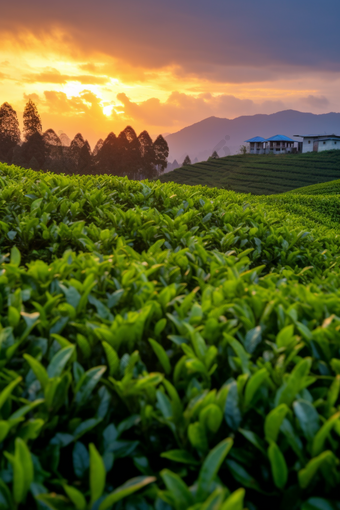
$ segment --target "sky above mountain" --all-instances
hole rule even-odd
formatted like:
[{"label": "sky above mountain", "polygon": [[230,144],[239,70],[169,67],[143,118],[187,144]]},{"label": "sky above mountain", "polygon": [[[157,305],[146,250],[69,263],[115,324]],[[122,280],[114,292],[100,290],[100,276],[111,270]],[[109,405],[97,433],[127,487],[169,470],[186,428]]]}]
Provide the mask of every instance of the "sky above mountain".
[{"label": "sky above mountain", "polygon": [[338,28],[340,5],[339,0],[329,0],[324,4],[314,0],[287,0],[283,3],[266,0],[195,0],[60,0],[55,3],[37,0],[14,0],[2,5],[0,17],[0,102],[8,101],[20,113],[29,96],[36,102],[43,121],[43,127],[66,131],[71,136],[80,131],[93,142],[110,131],[118,132],[130,123],[137,131],[147,128],[150,133],[173,132],[212,115],[230,118],[258,113],[270,113],[291,108],[314,113],[340,112],[340,32]]}]

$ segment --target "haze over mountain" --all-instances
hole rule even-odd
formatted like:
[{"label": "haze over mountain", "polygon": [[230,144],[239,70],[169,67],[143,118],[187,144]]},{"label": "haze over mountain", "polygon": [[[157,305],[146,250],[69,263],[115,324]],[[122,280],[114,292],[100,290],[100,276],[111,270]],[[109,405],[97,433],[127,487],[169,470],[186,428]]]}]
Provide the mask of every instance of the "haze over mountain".
[{"label": "haze over mountain", "polygon": [[294,138],[295,134],[317,133],[340,134],[340,113],[314,114],[301,112],[294,110],[286,110],[271,114],[260,114],[249,116],[241,116],[231,120],[226,118],[210,117],[187,127],[166,137],[170,150],[169,161],[176,160],[182,163],[186,155],[189,155],[192,161],[196,158],[200,161],[205,160],[216,150],[220,156],[224,156],[237,153],[245,140],[255,136],[261,136],[265,138],[278,134],[282,134]]}]

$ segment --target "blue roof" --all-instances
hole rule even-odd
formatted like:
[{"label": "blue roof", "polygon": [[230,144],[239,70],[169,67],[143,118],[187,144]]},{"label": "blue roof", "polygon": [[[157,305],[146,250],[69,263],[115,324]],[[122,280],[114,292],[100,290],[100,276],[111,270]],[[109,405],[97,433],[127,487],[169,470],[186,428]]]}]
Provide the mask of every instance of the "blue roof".
[{"label": "blue roof", "polygon": [[258,136],[256,137],[255,137],[245,141],[246,142],[263,142],[266,140],[263,138]]},{"label": "blue roof", "polygon": [[272,137],[264,141],[285,141],[294,142],[294,140],[284,135],[276,135]]}]

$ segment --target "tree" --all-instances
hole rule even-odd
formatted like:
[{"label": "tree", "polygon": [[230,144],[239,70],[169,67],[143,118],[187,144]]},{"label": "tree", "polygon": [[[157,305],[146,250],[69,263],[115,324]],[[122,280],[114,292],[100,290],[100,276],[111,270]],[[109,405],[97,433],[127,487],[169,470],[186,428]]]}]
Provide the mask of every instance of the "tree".
[{"label": "tree", "polygon": [[216,159],[220,158],[219,157],[218,153],[215,151],[214,151],[211,156],[211,158]]},{"label": "tree", "polygon": [[125,171],[125,175],[131,178],[136,178],[140,170],[142,165],[141,148],[139,140],[134,130],[131,126],[127,126],[122,133],[125,133],[126,139],[128,142],[125,161],[122,161]]},{"label": "tree", "polygon": [[189,165],[191,165],[191,161],[189,156],[187,155],[184,160],[182,166]]},{"label": "tree", "polygon": [[22,165],[28,168],[32,168],[35,170],[42,169],[47,155],[46,146],[43,137],[39,132],[35,132],[35,133],[31,135],[27,141],[23,143],[21,150]]},{"label": "tree", "polygon": [[99,151],[102,147],[104,143],[104,141],[100,138],[97,142],[93,150],[93,156],[96,156],[97,155]]},{"label": "tree", "polygon": [[167,159],[169,155],[169,149],[168,144],[161,134],[159,135],[155,141],[154,143],[155,159],[155,163],[158,169],[162,172],[164,171],[164,170],[167,166]]},{"label": "tree", "polygon": [[9,103],[5,102],[0,108],[0,158],[7,162],[11,162],[12,158],[10,154],[16,146],[20,144],[20,132],[18,120],[16,112]]},{"label": "tree", "polygon": [[61,147],[62,145],[62,143],[59,137],[55,132],[53,129],[49,129],[45,131],[42,136],[45,144],[50,147],[54,146],[55,147]]},{"label": "tree", "polygon": [[69,150],[70,167],[69,168],[71,172],[82,173],[93,173],[92,163],[92,159],[91,150],[88,142],[83,137],[80,132],[74,138],[71,143]]},{"label": "tree", "polygon": [[30,98],[25,107],[23,117],[23,122],[24,126],[23,131],[24,139],[27,141],[33,134],[37,133],[42,134],[42,126],[41,119],[36,106],[34,102]]},{"label": "tree", "polygon": [[239,154],[240,154],[244,155],[247,154],[247,146],[245,145],[241,145],[239,150]]},{"label": "tree", "polygon": [[[119,159],[118,150],[118,141],[116,136],[112,131],[104,141],[96,154],[94,154],[94,158],[96,169],[96,173],[104,174],[104,173],[117,175],[118,167],[118,157]],[[96,146],[97,147],[99,143],[98,141]],[[128,144],[127,140],[125,144]],[[94,152],[95,153],[96,147]]]},{"label": "tree", "polygon": [[155,159],[155,151],[154,146],[152,140],[150,136],[146,130],[145,130],[139,135],[138,139],[140,144],[141,158],[141,169],[144,178],[152,178],[156,176]]},{"label": "tree", "polygon": [[92,174],[94,169],[93,168],[93,162],[90,145],[89,144],[87,140],[85,140],[85,142],[83,146],[80,151],[79,156],[77,169],[78,173],[83,174]]},{"label": "tree", "polygon": [[61,173],[64,169],[65,163],[63,156],[63,150],[62,143],[59,137],[52,128],[44,132],[42,136],[45,148],[45,160],[43,170],[49,170],[57,173]]}]

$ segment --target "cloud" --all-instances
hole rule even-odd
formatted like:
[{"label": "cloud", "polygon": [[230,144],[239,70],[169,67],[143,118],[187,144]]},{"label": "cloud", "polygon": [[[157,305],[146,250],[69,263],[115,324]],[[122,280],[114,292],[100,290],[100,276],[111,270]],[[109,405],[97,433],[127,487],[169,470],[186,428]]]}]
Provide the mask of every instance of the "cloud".
[{"label": "cloud", "polygon": [[24,93],[23,96],[24,96],[24,100],[27,101],[30,99],[36,103],[39,104],[41,101],[41,99],[38,94],[34,93],[28,94]]},{"label": "cloud", "polygon": [[98,84],[100,85],[108,83],[111,80],[107,77],[102,77],[87,75],[69,75],[61,74],[57,69],[51,68],[46,68],[46,70],[39,73],[33,73],[27,74],[24,78],[27,83],[42,83],[61,84],[65,84],[71,81],[79,82],[84,85],[93,85]]},{"label": "cloud", "polygon": [[340,37],[338,26],[340,7],[338,0],[328,0],[327,9],[321,10],[318,0],[286,0],[284,9],[273,5],[272,0],[258,0],[255,8],[253,0],[212,0],[208,2],[201,0],[173,0],[167,3],[156,0],[130,0],[126,2],[111,2],[107,0],[98,0],[96,4],[89,0],[59,0],[57,11],[54,5],[42,0],[19,0],[8,4],[1,9],[0,27],[1,41],[9,40],[22,48],[35,47],[39,50],[60,52],[76,60],[96,61],[111,59],[117,74],[138,75],[139,79],[145,79],[145,73],[154,73],[162,69],[176,69],[175,76],[195,76],[200,79],[219,82],[238,83],[267,81],[283,75],[294,76],[304,71],[319,70],[340,73],[340,62],[338,56]]},{"label": "cloud", "polygon": [[301,99],[302,102],[306,105],[311,107],[320,108],[324,108],[328,107],[330,103],[328,99],[324,96],[320,96],[308,95],[310,96]]},{"label": "cloud", "polygon": [[222,94],[214,96],[208,93],[194,96],[174,91],[169,96],[166,101],[162,102],[156,98],[152,98],[142,102],[138,103],[131,101],[125,93],[121,93],[117,95],[117,99],[124,105],[124,114],[126,118],[131,118],[152,126],[169,126],[178,127],[184,123],[189,124],[199,121],[207,117],[216,116],[231,118],[241,115],[249,115],[257,113],[272,113],[284,109],[285,105],[282,101],[267,101],[256,103],[252,100],[248,99],[241,99],[231,95]]}]

